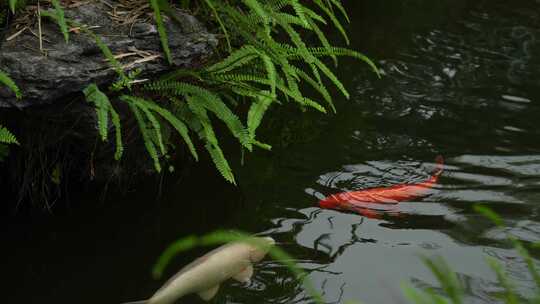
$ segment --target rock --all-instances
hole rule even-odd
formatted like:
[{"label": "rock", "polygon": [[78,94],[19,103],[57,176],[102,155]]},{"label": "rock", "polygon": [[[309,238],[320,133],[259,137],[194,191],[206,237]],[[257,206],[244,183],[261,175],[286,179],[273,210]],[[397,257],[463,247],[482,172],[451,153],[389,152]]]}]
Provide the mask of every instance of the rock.
[{"label": "rock", "polygon": [[[9,41],[5,39],[18,32],[15,28],[5,30],[0,47],[0,69],[8,74],[22,90],[23,98],[17,101],[12,92],[0,85],[0,123],[14,132],[22,144],[13,148],[8,160],[1,164],[0,181],[5,180],[18,194],[20,200],[40,201],[63,195],[53,189],[70,189],[73,184],[93,182],[100,184],[112,182],[122,183],[127,180],[137,181],[153,172],[153,166],[140,137],[138,126],[126,104],[111,95],[111,101],[121,117],[124,154],[120,162],[114,159],[114,129],[110,126],[109,143],[103,143],[99,137],[94,106],[85,101],[81,92],[89,83],[95,83],[105,89],[118,78],[116,71],[112,69],[92,37],[74,29],[67,44],[57,24],[43,17],[42,27],[44,52],[39,52],[39,39],[32,33],[37,33],[37,23]],[[169,65],[163,57],[159,36],[150,10],[138,7],[138,21],[121,25],[109,15],[113,7],[134,0],[100,1],[91,0],[84,2],[78,2],[76,7],[64,9],[66,17],[89,26],[116,55],[123,54],[127,57],[118,59],[127,71],[139,68],[142,72],[136,79],[152,78],[174,68],[193,68],[201,65],[217,45],[217,38],[209,32],[193,17],[176,9],[176,15],[181,22],[173,21],[164,16],[174,66]],[[171,158],[181,167],[187,164],[190,155],[179,143]],[[50,177],[59,172],[61,186]],[[145,1],[139,1],[139,5],[146,5]]]},{"label": "rock", "polygon": [[[108,84],[117,79],[117,74],[110,66],[92,37],[81,32],[71,32],[69,43],[65,42],[57,24],[48,18],[42,17],[43,53],[39,51],[39,39],[32,33],[38,33],[36,21],[32,31],[27,30],[10,41],[4,41],[0,47],[0,69],[7,73],[23,91],[23,99],[18,101],[14,97],[13,93],[4,87],[0,88],[0,107],[14,107],[21,108],[37,105],[50,104],[60,101],[71,94],[79,92],[92,82],[99,85]],[[144,13],[133,23],[122,24],[110,17],[111,7],[119,4],[113,1],[107,5],[100,1],[91,1],[75,7],[65,9],[66,17],[85,25],[92,27],[92,31],[99,35],[104,43],[108,45],[114,55],[125,54],[133,54],[119,60],[128,70],[137,68],[143,71],[142,77],[147,78],[165,71],[171,68],[163,58],[158,32],[150,12]],[[199,65],[200,61],[211,54],[217,43],[215,36],[208,33],[194,17],[176,10],[176,14],[181,24],[164,16],[174,67],[187,68]],[[18,30],[10,29],[4,37],[9,37]],[[144,61],[144,57],[152,60]]]}]

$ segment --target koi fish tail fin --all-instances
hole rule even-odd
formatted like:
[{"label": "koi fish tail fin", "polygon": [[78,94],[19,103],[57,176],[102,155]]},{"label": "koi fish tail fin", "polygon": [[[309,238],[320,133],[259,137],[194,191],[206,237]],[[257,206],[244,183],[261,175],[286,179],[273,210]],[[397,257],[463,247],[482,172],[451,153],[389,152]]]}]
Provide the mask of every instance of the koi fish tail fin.
[{"label": "koi fish tail fin", "polygon": [[444,159],[442,155],[438,155],[435,160],[436,164],[436,168],[434,174],[432,175],[438,176],[443,172],[444,166]]}]

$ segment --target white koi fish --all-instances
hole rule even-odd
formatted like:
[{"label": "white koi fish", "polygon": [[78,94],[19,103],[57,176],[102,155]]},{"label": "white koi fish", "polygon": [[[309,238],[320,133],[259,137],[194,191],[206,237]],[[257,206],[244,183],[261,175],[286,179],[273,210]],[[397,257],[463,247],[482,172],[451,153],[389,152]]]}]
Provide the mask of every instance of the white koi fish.
[{"label": "white koi fish", "polygon": [[218,291],[220,284],[231,278],[241,282],[249,282],[253,274],[253,264],[262,260],[269,250],[271,246],[275,245],[275,241],[270,237],[265,237],[261,238],[257,238],[257,245],[248,241],[241,241],[229,243],[215,249],[194,261],[183,268],[160,288],[150,299],[142,301],[125,303],[123,304],[173,304],[180,298],[188,294],[197,293],[203,300],[208,301],[214,297]]}]

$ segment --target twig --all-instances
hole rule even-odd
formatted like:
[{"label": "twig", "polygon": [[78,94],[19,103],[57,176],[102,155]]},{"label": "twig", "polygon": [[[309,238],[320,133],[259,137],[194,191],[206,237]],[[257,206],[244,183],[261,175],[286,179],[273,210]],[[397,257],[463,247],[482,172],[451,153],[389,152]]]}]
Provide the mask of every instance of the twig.
[{"label": "twig", "polygon": [[43,45],[42,34],[41,19],[40,8],[40,4],[39,0],[37,2],[38,26],[38,30],[39,42],[39,46],[40,52],[43,52]]},{"label": "twig", "polygon": [[122,69],[126,70],[131,68],[138,64],[139,64],[155,60],[161,57],[161,55],[153,55],[151,56],[150,56],[136,60],[128,64],[122,66]]},{"label": "twig", "polygon": [[8,41],[12,40],[24,32],[27,28],[26,26],[21,29],[21,30],[6,38],[6,41]]}]

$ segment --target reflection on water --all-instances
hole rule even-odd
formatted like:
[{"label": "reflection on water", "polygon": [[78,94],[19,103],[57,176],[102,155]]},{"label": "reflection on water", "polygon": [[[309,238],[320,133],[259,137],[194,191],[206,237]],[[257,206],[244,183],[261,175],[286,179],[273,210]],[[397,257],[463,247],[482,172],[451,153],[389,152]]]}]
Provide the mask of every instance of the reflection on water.
[{"label": "reflection on water", "polygon": [[[371,303],[404,303],[399,284],[406,281],[418,287],[437,286],[433,277],[419,259],[420,255],[440,255],[445,258],[467,288],[467,300],[471,303],[494,303],[493,295],[500,290],[495,276],[484,261],[488,255],[500,261],[522,294],[531,293],[533,284],[523,262],[504,240],[507,233],[529,243],[540,241],[540,2],[531,0],[430,1],[418,0],[374,3],[370,1],[350,1],[354,47],[377,57],[385,77],[378,81],[363,64],[345,62],[340,68],[340,75],[354,94],[351,102],[338,101],[338,115],[317,118],[314,123],[321,134],[309,134],[307,141],[268,153],[249,155],[245,167],[237,168],[240,192],[226,193],[226,188],[204,178],[194,179],[183,188],[169,187],[169,195],[156,203],[153,197],[137,197],[116,208],[104,206],[84,221],[72,219],[45,228],[42,234],[13,224],[7,242],[18,250],[4,253],[11,262],[6,273],[23,278],[13,285],[12,303],[68,303],[77,296],[77,303],[116,303],[147,297],[161,284],[150,279],[148,272],[155,258],[166,245],[189,232],[203,233],[219,227],[271,234],[295,257],[331,304],[353,299]],[[319,198],[333,193],[423,181],[431,174],[437,153],[446,157],[445,169],[433,195],[401,204],[380,220],[316,208]],[[216,303],[311,303],[299,282],[280,264],[267,261],[257,265],[256,277],[247,285],[232,283],[223,287]],[[497,228],[472,210],[474,203],[486,203],[503,217],[505,228]],[[177,260],[178,267],[197,255],[191,253]],[[201,303],[195,297],[186,299],[185,303]],[[42,242],[31,241],[34,236]]]},{"label": "reflection on water", "polygon": [[[344,75],[352,75],[349,85],[356,87],[353,105],[341,105],[347,112],[337,114],[335,125],[308,147],[297,148],[291,154],[306,155],[303,161],[304,175],[287,171],[286,163],[298,159],[295,155],[280,159],[273,164],[282,170],[278,177],[285,179],[267,192],[280,192],[280,185],[292,182],[286,175],[296,175],[295,184],[303,184],[304,203],[294,202],[292,196],[284,196],[278,204],[285,206],[298,206],[296,216],[274,217],[272,233],[283,235],[303,248],[312,248],[316,259],[307,266],[326,265],[325,269],[312,271],[310,275],[331,298],[360,299],[368,303],[404,302],[398,287],[404,281],[419,287],[437,286],[433,277],[420,262],[419,255],[441,255],[447,260],[467,289],[467,303],[493,303],[495,294],[501,290],[485,261],[486,256],[494,257],[502,263],[522,294],[531,295],[534,285],[523,262],[504,240],[509,233],[525,242],[540,242],[540,221],[538,204],[540,200],[540,133],[537,120],[540,115],[540,3],[522,0],[511,4],[501,1],[481,1],[462,10],[459,18],[436,27],[410,32],[409,40],[379,63],[385,77],[379,81],[358,66],[343,67]],[[380,220],[306,206],[329,194],[426,180],[433,167],[431,160],[437,153],[447,156],[445,170],[435,193],[425,198],[401,203]],[[504,217],[505,228],[497,228],[474,212],[471,207],[476,203],[487,204]]]}]

